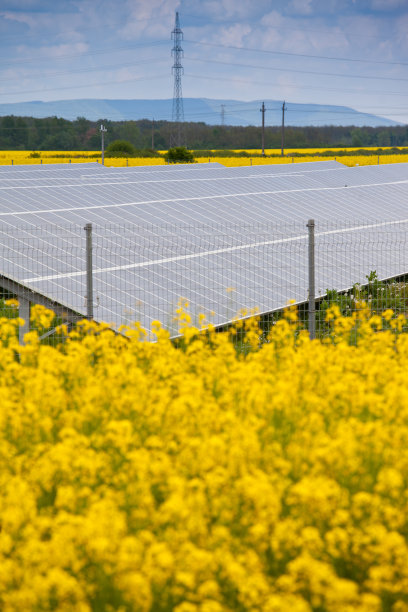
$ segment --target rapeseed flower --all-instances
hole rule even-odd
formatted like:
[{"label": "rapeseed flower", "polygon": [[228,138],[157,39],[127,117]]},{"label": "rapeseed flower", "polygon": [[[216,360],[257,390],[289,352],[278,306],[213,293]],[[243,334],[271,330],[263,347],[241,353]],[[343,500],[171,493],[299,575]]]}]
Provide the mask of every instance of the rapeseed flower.
[{"label": "rapeseed flower", "polygon": [[[135,324],[114,335],[108,326],[85,321],[69,333],[65,327],[61,345],[43,346],[35,329],[26,336],[26,345],[18,345],[18,319],[0,319],[0,606],[5,612],[51,610],[90,612],[94,610],[202,612],[250,611],[290,612],[404,612],[408,599],[408,378],[408,336],[401,332],[407,320],[388,311],[373,317],[363,303],[352,317],[342,318],[336,307],[328,311],[329,337],[311,342],[306,331],[301,331],[294,304],[264,337],[257,318],[245,313],[236,321],[237,334],[216,331],[200,316],[198,327],[191,326],[186,299],[179,302],[177,316],[184,335],[177,347],[157,320],[149,337]],[[38,329],[48,327],[55,315],[39,307],[33,311]]]}]

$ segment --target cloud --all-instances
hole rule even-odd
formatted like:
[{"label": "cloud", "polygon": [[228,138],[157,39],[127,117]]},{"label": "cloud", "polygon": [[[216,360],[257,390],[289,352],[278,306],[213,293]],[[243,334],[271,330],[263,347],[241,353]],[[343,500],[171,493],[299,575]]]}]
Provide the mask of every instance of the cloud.
[{"label": "cloud", "polygon": [[0,14],[0,18],[5,20],[9,22],[13,22],[20,23],[33,27],[35,25],[36,21],[32,14],[28,13],[18,12],[20,13],[15,13],[11,11],[2,11]]},{"label": "cloud", "polygon": [[2,0],[2,9],[5,11],[15,11],[17,12],[24,11],[34,12],[55,11],[62,7],[65,13],[67,9],[68,2],[62,2],[58,8],[58,4],[52,0],[43,0],[40,2],[37,0]]},{"label": "cloud", "polygon": [[[84,25],[80,15],[68,13],[55,13],[50,10],[42,12],[26,11],[6,11],[0,12],[0,24],[6,39],[9,38],[18,40],[18,36],[26,45],[30,44],[30,36],[33,44],[37,47],[38,41],[38,37],[47,38],[51,41],[58,39],[63,39],[69,42],[83,40],[84,36],[81,30]],[[23,30],[24,34],[21,33],[21,28],[18,29],[19,24],[27,27]],[[14,30],[16,32],[14,36],[10,33]],[[14,40],[9,40],[12,45]],[[12,29],[12,24],[16,27]],[[19,37],[17,32],[20,32]]]},{"label": "cloud", "polygon": [[[71,44],[50,45],[46,46],[46,45],[36,47],[35,59],[49,58],[51,54],[53,59],[74,55],[80,55],[87,52],[89,49],[89,45],[83,42],[79,42]],[[20,46],[18,50],[28,55],[28,52],[31,51],[24,46]]]},{"label": "cloud", "polygon": [[309,15],[313,12],[312,5],[312,0],[292,0],[288,4],[287,10],[292,13],[299,15]]},{"label": "cloud", "polygon": [[181,3],[181,16],[184,12],[187,14],[201,15],[204,22],[216,22],[229,20],[233,19],[249,21],[254,18],[254,14],[259,13],[260,7],[263,3],[262,0],[259,0],[255,6],[249,2],[245,2],[234,0],[192,0],[186,7],[184,2]]},{"label": "cloud", "polygon": [[245,37],[251,32],[251,28],[249,25],[237,24],[226,28],[222,28],[220,33],[221,35],[222,44],[226,45],[237,46],[243,46],[243,42]]},{"label": "cloud", "polygon": [[408,50],[408,39],[407,35],[408,27],[408,14],[399,18],[396,27],[396,33],[394,39],[396,46],[401,50],[405,57],[406,57]]},{"label": "cloud", "polygon": [[407,8],[407,4],[406,0],[372,0],[371,5],[371,9],[375,11],[389,11],[401,8]]},{"label": "cloud", "polygon": [[125,15],[126,26],[119,28],[119,34],[126,40],[134,39],[142,35],[150,37],[161,38],[170,38],[170,33],[174,26],[175,17],[175,13],[180,7],[180,0],[151,0],[147,2],[144,0],[127,0],[122,7],[122,11],[125,7]]},{"label": "cloud", "polygon": [[261,19],[259,28],[254,30],[253,41],[254,46],[260,46],[264,49],[290,51],[297,53],[335,52],[347,50],[349,43],[343,27],[337,24],[328,24],[323,20],[315,20],[313,26],[305,16],[298,18],[291,16],[284,16],[274,11],[267,14]]}]

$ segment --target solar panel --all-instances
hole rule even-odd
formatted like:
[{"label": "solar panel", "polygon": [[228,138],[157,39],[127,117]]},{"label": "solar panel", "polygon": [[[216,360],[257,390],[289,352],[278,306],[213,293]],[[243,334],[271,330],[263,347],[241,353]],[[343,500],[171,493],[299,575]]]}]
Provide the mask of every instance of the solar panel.
[{"label": "solar panel", "polygon": [[204,168],[213,169],[225,167],[218,162],[210,162],[208,163],[204,162],[202,163],[186,163],[151,165],[131,166],[107,166],[111,172],[119,171],[120,172],[134,172],[147,173],[149,174],[157,172],[162,172],[185,171],[183,170],[194,171]]},{"label": "solar panel", "polygon": [[[368,232],[383,233],[390,227],[399,235],[404,235],[408,182],[387,180],[385,184],[373,184],[326,187],[319,185],[282,189],[276,181],[305,179],[300,175],[289,177],[245,177],[230,181],[222,180],[204,181],[171,181],[96,185],[66,185],[0,189],[0,242],[2,246],[1,273],[85,315],[86,283],[83,228],[86,222],[94,225],[94,270],[95,318],[118,325],[138,317],[147,328],[155,318],[172,328],[172,314],[180,296],[189,298],[193,314],[214,312],[213,322],[220,325],[231,319],[240,307],[259,307],[263,313],[280,308],[291,298],[301,301],[306,299],[307,238],[305,224],[311,216],[321,224],[330,224],[329,233],[318,232],[318,240],[330,240],[335,247],[330,258],[327,254],[318,264],[318,286],[321,292],[338,282],[348,286],[361,279],[361,266],[374,262],[375,256],[364,245]],[[408,263],[404,254],[395,261],[382,261],[377,253],[376,267],[382,276],[392,276],[406,272]],[[350,257],[350,246],[345,239],[345,235],[359,238],[362,245],[355,258]],[[306,176],[309,181],[331,174],[325,171]],[[348,169],[344,172],[357,177],[361,169]],[[364,171],[364,181],[371,172],[371,183],[376,178],[373,170]],[[344,219],[355,219],[349,228]]]},{"label": "solar panel", "polygon": [[157,180],[162,180],[163,176],[176,175],[181,175],[192,176],[190,173],[197,169],[207,174],[210,169],[221,167],[220,164],[186,164],[182,165],[141,167],[136,166],[131,168],[115,168],[96,163],[59,164],[37,165],[13,166],[0,166],[0,184],[5,184],[6,180],[12,181],[17,185],[19,181],[34,181],[54,182],[62,181],[66,178],[70,180],[72,177],[88,179],[96,176],[103,177],[127,176],[126,170],[131,171],[132,176],[141,178],[146,177],[150,179],[155,176]]},{"label": "solar panel", "polygon": [[94,163],[63,164],[35,165],[13,166],[0,166],[0,182],[4,180],[15,180],[32,179],[51,180],[56,178],[71,177],[79,176],[85,173],[90,176],[94,176],[98,174],[103,175],[106,171],[106,167],[100,164]]},{"label": "solar panel", "polygon": [[298,172],[314,172],[318,170],[327,170],[345,167],[341,164],[332,160],[320,162],[282,163],[272,163],[256,165],[247,165],[226,167],[222,164],[218,163],[178,164],[172,164],[164,166],[148,167],[113,167],[109,169],[112,174],[133,174],[134,172],[151,174],[165,172],[182,172],[185,170],[194,171],[194,175],[208,169],[213,170],[218,173],[222,173],[227,170],[232,177],[235,174],[241,175],[264,174],[291,174]]},{"label": "solar panel", "polygon": [[398,164],[400,169],[396,170],[390,166],[350,168],[343,166],[337,168],[311,171],[303,171],[292,174],[283,174],[269,173],[267,169],[262,173],[231,172],[238,169],[225,168],[221,171],[203,169],[199,172],[179,171],[163,175],[136,173],[99,173],[80,175],[66,175],[50,178],[0,178],[0,190],[6,199],[8,188],[15,188],[17,191],[12,200],[17,207],[24,191],[28,192],[34,201],[48,201],[47,192],[52,193],[52,188],[60,186],[61,198],[68,194],[68,203],[78,190],[86,186],[88,190],[84,197],[98,196],[111,186],[122,185],[121,198],[125,192],[135,201],[168,200],[174,198],[207,196],[267,193],[305,189],[313,189],[317,187],[345,187],[354,185],[377,184],[408,180],[408,164]]},{"label": "solar panel", "polygon": [[74,171],[80,167],[84,168],[85,167],[89,168],[96,167],[103,168],[102,164],[92,161],[94,162],[64,163],[42,164],[41,163],[23,164],[0,165],[0,172],[7,172],[11,171],[15,173],[21,171],[23,172],[29,170],[29,171],[38,172],[56,171],[62,169],[68,171]]}]

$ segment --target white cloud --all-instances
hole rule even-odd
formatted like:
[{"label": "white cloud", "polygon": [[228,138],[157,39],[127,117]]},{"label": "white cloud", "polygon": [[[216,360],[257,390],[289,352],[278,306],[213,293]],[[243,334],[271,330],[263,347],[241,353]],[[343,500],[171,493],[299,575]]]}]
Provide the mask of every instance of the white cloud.
[{"label": "white cloud", "polygon": [[397,9],[401,7],[403,8],[407,8],[407,4],[406,0],[372,0],[371,6],[372,10],[383,11],[388,11]]},{"label": "white cloud", "polygon": [[287,10],[293,14],[302,15],[310,15],[312,12],[312,0],[292,0],[288,3]]},{"label": "white cloud", "polygon": [[297,53],[309,53],[344,52],[348,49],[349,43],[345,32],[341,26],[334,24],[327,25],[323,20],[315,21],[311,27],[309,20],[301,18],[297,19],[292,16],[284,17],[275,11],[264,15],[260,22],[261,27],[254,30],[253,41],[254,45],[260,46],[264,49],[291,51]]},{"label": "white cloud", "polygon": [[251,32],[251,27],[248,25],[237,24],[232,26],[220,29],[220,39],[224,45],[239,46],[243,46],[243,42],[245,37]]},{"label": "white cloud", "polygon": [[35,25],[35,19],[33,15],[29,13],[25,13],[19,12],[15,13],[11,11],[5,11],[0,13],[0,17],[10,22],[14,22],[21,23],[27,25],[31,27]]},{"label": "white cloud", "polygon": [[119,33],[124,39],[129,40],[134,39],[142,35],[150,37],[163,38],[170,38],[170,33],[174,26],[175,17],[175,13],[179,8],[180,4],[180,0],[151,0],[147,2],[144,0],[129,0],[125,3],[126,9],[126,26],[119,28]]}]

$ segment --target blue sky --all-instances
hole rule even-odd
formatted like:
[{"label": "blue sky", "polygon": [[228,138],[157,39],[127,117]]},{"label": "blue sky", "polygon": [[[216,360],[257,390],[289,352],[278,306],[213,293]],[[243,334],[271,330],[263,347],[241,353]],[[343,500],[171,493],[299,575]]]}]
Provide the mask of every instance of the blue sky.
[{"label": "blue sky", "polygon": [[[184,37],[184,74],[182,82],[183,97],[204,97],[247,101],[269,99],[300,103],[338,104],[408,123],[408,0],[187,0],[0,0],[0,102],[17,102],[31,100],[67,100],[75,98],[172,98],[173,92],[171,31],[174,26],[175,10],[179,11]],[[196,120],[200,118],[185,116],[186,120]]]}]

